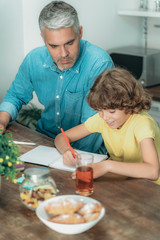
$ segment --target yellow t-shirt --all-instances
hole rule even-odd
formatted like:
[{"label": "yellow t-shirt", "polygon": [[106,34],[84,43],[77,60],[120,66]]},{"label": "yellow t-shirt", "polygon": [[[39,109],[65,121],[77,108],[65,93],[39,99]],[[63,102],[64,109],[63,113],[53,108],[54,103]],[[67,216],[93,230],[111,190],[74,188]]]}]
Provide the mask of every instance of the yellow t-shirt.
[{"label": "yellow t-shirt", "polygon": [[[120,129],[113,129],[108,126],[104,120],[100,117],[98,113],[88,119],[85,123],[85,125],[89,132],[93,133],[96,132],[101,133],[106,147],[111,159],[118,161],[125,162],[141,162],[143,161],[140,148],[140,142],[145,138],[153,138],[158,154],[160,160],[160,130],[155,120],[146,112],[144,111],[139,114],[134,114],[130,116],[130,117]],[[160,182],[160,178],[158,181]]]}]

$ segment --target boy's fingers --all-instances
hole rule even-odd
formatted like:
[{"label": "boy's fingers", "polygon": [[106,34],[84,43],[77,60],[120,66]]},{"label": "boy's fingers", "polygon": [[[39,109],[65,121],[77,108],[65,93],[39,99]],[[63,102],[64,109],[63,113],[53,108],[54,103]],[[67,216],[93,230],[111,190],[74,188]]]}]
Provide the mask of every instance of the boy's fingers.
[{"label": "boy's fingers", "polygon": [[73,178],[71,179],[76,179],[76,172],[73,172],[71,176]]}]

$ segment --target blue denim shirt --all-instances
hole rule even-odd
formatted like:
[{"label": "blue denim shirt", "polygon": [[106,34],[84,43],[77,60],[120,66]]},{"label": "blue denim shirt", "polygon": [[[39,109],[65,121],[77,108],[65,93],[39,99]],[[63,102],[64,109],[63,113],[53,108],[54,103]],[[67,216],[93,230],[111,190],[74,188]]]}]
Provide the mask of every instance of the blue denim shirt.
[{"label": "blue denim shirt", "polygon": [[[86,41],[82,40],[80,42],[80,52],[77,60],[73,67],[69,69],[65,69],[61,72],[54,63],[46,47],[46,46],[37,48],[31,51],[25,58],[19,69],[19,70],[4,99],[0,106],[0,111],[5,111],[9,113],[14,121],[17,117],[20,110],[23,104],[27,104],[33,97],[33,91],[36,92],[39,102],[45,106],[40,119],[37,124],[37,130],[53,138],[59,133],[61,127],[66,130],[83,122],[89,117],[96,113],[95,111],[89,107],[86,100],[86,96],[95,79],[100,73],[106,69],[109,69],[113,67],[112,61],[109,55],[102,49]],[[93,134],[81,140],[74,143],[73,146],[84,151],[97,152],[103,141],[100,135],[98,134]]]}]

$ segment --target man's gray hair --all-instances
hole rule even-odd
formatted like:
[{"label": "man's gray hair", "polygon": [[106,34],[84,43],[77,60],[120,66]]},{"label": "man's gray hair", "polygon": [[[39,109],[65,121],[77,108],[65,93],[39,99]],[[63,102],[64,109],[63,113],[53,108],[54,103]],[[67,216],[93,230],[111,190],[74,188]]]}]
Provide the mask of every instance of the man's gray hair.
[{"label": "man's gray hair", "polygon": [[77,11],[70,5],[62,1],[52,1],[52,2],[45,6],[42,10],[39,17],[39,24],[40,30],[44,38],[44,28],[46,28],[50,30],[56,30],[62,28],[66,28],[74,26],[76,32],[78,33],[80,32],[80,28],[78,16]]}]

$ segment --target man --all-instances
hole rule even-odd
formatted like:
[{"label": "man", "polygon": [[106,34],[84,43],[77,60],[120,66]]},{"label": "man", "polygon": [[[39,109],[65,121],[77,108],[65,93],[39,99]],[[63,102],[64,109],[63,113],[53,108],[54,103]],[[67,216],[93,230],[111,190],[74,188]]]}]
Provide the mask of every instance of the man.
[{"label": "man", "polygon": [[[0,106],[0,128],[5,130],[9,122],[16,119],[23,104],[27,104],[33,97],[33,91],[35,91],[39,101],[44,107],[41,117],[37,124],[37,131],[45,134],[53,138],[59,133],[61,127],[66,130],[83,122],[90,116],[95,114],[94,110],[90,108],[86,101],[86,96],[96,77],[103,71],[113,67],[112,61],[108,54],[103,50],[93,45],[86,41],[82,40],[82,28],[79,24],[78,16],[76,10],[68,4],[62,1],[53,1],[42,9],[39,18],[39,24],[42,37],[46,46],[37,48],[31,51],[25,58],[19,69],[19,70],[4,99]],[[72,146],[82,150],[93,152],[98,152],[103,142],[100,134],[94,134],[76,143]]]}]

